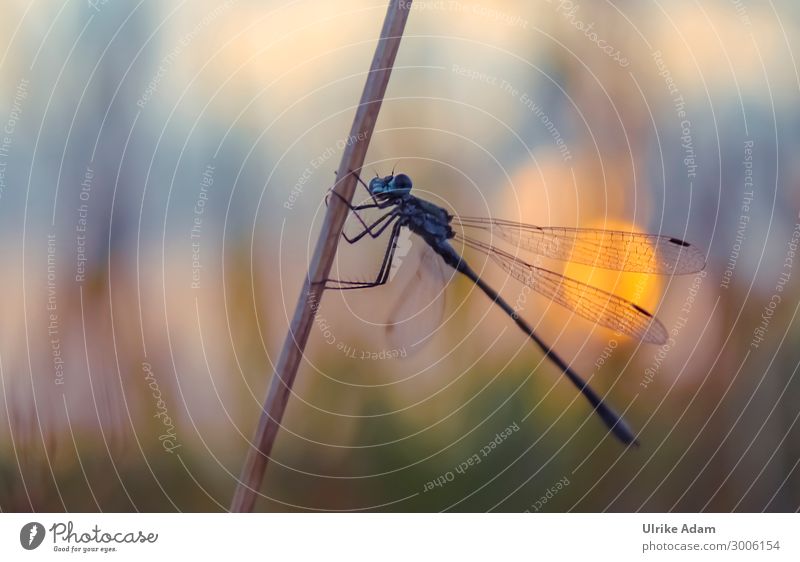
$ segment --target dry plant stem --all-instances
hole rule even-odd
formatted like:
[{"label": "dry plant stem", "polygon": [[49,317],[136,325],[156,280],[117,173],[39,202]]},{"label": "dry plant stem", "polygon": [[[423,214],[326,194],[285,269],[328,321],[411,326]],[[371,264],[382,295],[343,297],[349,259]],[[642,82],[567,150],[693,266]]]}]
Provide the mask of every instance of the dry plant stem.
[{"label": "dry plant stem", "polygon": [[249,512],[253,509],[275,439],[280,426],[320,299],[325,281],[328,277],[349,208],[342,200],[351,201],[356,187],[356,178],[351,172],[361,170],[387,86],[410,8],[411,0],[391,0],[359,105],[354,120],[337,174],[338,181],[333,189],[342,197],[331,197],[320,235],[294,315],[272,379],[251,448],[248,453],[231,505],[231,512]]}]

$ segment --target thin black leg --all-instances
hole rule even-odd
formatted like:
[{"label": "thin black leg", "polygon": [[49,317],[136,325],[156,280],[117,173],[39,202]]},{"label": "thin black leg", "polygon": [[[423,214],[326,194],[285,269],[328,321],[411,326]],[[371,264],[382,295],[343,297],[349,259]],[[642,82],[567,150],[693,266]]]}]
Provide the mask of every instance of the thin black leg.
[{"label": "thin black leg", "polygon": [[350,169],[350,173],[354,174],[357,180],[365,189],[375,204],[381,204],[369,188],[368,184],[363,181],[358,173]]},{"label": "thin black leg", "polygon": [[[373,202],[370,206],[364,206],[358,208],[372,208],[376,207],[381,208],[382,204],[370,190],[368,185],[361,179],[359,174],[352,170],[351,169],[350,173],[354,174],[358,182],[362,185]],[[337,195],[339,194],[334,191],[332,187],[329,191],[333,193]],[[325,203],[328,204],[328,195],[326,195]],[[352,205],[348,204],[352,209],[354,208]]]},{"label": "thin black leg", "polygon": [[[401,222],[394,222],[394,226],[390,235],[389,240],[382,264],[375,281],[370,282],[358,281],[348,281],[333,279],[329,279],[325,281],[325,289],[331,289],[344,290],[370,288],[384,285],[387,281],[391,270],[391,266],[396,248],[401,226]],[[391,221],[382,226],[383,231],[392,221]]]},{"label": "thin black leg", "polygon": [[[366,226],[364,230],[353,237],[349,237],[345,232],[341,232],[343,237],[349,244],[354,244],[366,235],[369,234],[374,239],[378,239],[391,223],[398,218],[395,208],[393,210],[383,215],[370,225]],[[392,219],[382,225],[383,222],[390,218]],[[377,231],[373,230],[380,225]]]},{"label": "thin black leg", "polygon": [[[388,208],[392,206],[396,206],[396,202],[389,200],[383,202],[379,202],[375,204],[367,204],[355,206],[348,202],[338,193],[331,189],[329,192],[332,193],[341,200],[344,204],[348,206],[351,212],[366,230],[370,229],[370,227],[357,211],[371,208],[384,209]],[[350,243],[350,241],[343,231],[343,235]],[[328,203],[328,196],[326,196],[326,206]],[[379,219],[379,221],[386,217],[385,215]]]}]

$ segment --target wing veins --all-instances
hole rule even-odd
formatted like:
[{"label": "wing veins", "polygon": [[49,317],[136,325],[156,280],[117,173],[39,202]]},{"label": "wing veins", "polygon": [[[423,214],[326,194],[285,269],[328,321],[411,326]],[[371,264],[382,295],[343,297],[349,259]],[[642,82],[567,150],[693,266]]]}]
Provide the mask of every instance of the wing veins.
[{"label": "wing veins", "polygon": [[667,338],[666,330],[660,322],[639,306],[621,297],[550,270],[533,265],[487,243],[460,234],[456,237],[467,246],[485,254],[515,279],[539,293],[588,320],[646,342],[655,343],[664,343]]},{"label": "wing veins", "polygon": [[562,261],[568,261],[613,270],[644,273],[675,274],[695,273],[705,267],[705,256],[694,246],[676,238],[668,236],[611,230],[558,227],[542,227],[500,219],[476,217],[456,217],[453,222],[464,228],[482,230],[534,254]]}]

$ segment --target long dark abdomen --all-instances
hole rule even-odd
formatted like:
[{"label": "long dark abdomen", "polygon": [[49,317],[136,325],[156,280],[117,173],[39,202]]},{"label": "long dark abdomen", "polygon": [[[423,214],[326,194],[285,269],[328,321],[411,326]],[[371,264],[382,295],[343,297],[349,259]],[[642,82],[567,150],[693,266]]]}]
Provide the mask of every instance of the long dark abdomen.
[{"label": "long dark abdomen", "polygon": [[632,431],[618,414],[612,410],[576,372],[572,370],[566,362],[546,345],[528,324],[493,288],[488,285],[476,274],[456,251],[448,243],[444,242],[439,244],[434,248],[450,266],[463,274],[476,284],[490,299],[504,310],[533,342],[537,344],[549,359],[555,363],[568,378],[581,392],[591,404],[598,415],[617,438],[627,445],[632,444],[638,447],[638,443]]}]

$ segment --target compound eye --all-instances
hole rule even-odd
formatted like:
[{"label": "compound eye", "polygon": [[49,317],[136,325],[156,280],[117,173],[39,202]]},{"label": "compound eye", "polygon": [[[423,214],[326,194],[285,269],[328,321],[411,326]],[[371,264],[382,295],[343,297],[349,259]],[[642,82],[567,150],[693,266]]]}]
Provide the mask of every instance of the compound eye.
[{"label": "compound eye", "polygon": [[394,178],[395,189],[400,190],[406,191],[410,191],[412,187],[412,180],[408,175],[400,173],[402,174],[397,174]]},{"label": "compound eye", "polygon": [[371,180],[369,184],[369,188],[370,192],[375,193],[382,193],[385,189],[385,183],[383,179],[376,177]]}]

